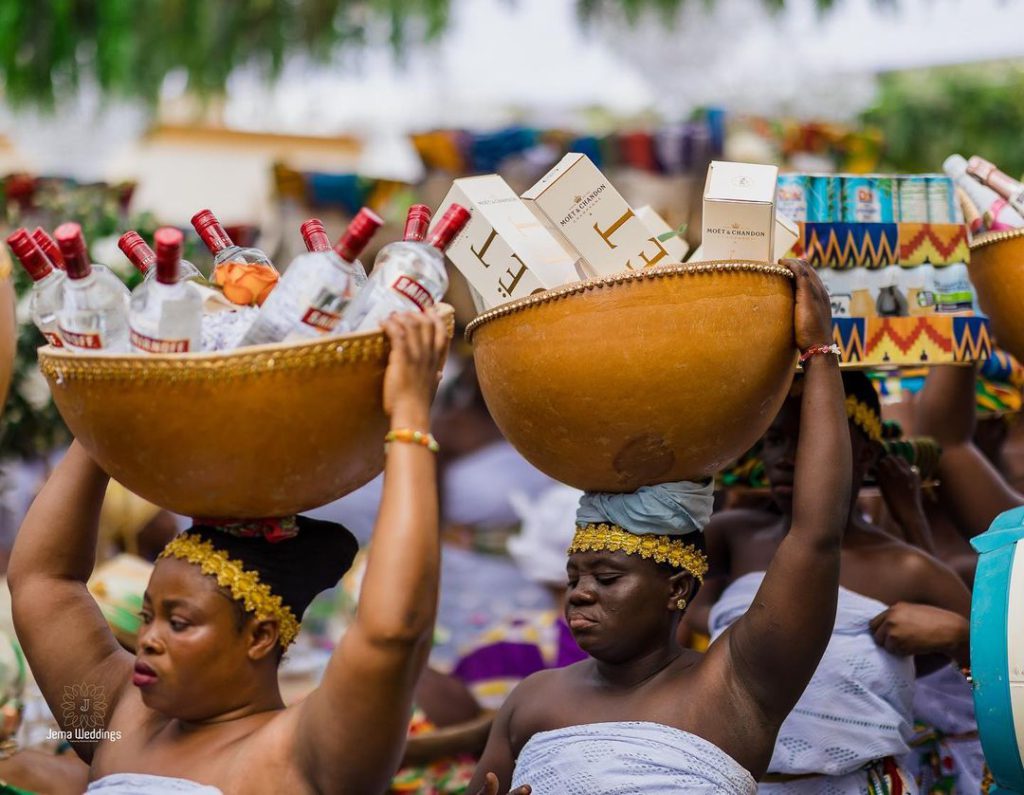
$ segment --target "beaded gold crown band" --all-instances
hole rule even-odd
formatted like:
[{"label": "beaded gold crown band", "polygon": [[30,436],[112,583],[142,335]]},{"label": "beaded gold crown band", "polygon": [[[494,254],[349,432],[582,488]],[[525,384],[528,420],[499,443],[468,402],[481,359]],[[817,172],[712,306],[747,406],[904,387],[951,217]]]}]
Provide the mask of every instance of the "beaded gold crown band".
[{"label": "beaded gold crown band", "polygon": [[639,535],[631,533],[614,524],[594,524],[577,525],[576,532],[567,554],[595,551],[622,552],[669,565],[689,573],[701,582],[708,570],[707,556],[695,546],[684,542],[681,538],[649,534]]},{"label": "beaded gold crown band", "polygon": [[293,642],[299,631],[299,621],[289,607],[284,604],[280,596],[274,594],[266,583],[262,583],[257,572],[246,570],[241,562],[231,559],[225,552],[218,550],[208,541],[188,533],[183,533],[174,538],[160,553],[160,557],[173,557],[199,566],[204,574],[215,577],[220,586],[229,590],[234,599],[243,603],[246,610],[256,615],[258,619],[276,619],[279,624],[280,644],[286,648]]},{"label": "beaded gold crown band", "polygon": [[882,422],[880,416],[868,404],[851,395],[846,398],[845,406],[848,418],[867,435],[871,441],[880,442],[882,438]]}]

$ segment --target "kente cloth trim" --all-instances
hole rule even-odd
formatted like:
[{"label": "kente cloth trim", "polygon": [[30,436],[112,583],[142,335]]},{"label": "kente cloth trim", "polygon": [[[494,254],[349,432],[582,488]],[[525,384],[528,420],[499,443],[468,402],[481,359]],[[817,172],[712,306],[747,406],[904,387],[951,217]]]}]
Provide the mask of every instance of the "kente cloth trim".
[{"label": "kente cloth trim", "polygon": [[568,550],[568,554],[593,551],[623,552],[629,555],[637,555],[645,559],[651,559],[658,563],[664,563],[688,573],[701,582],[708,570],[707,556],[694,545],[685,543],[682,539],[653,534],[638,535],[631,533],[616,525],[604,523],[578,525],[572,542]]},{"label": "kente cloth trim", "polygon": [[853,395],[846,397],[845,404],[847,415],[850,421],[867,435],[871,441],[880,442],[882,438],[882,422],[880,416],[870,407]]},{"label": "kente cloth trim", "polygon": [[290,608],[284,604],[280,596],[273,593],[267,583],[262,583],[258,572],[246,570],[242,562],[229,558],[227,554],[215,548],[210,542],[190,533],[182,533],[169,542],[160,554],[161,558],[171,556],[199,566],[204,574],[215,577],[220,586],[228,589],[234,598],[244,604],[246,610],[256,615],[258,619],[276,619],[279,624],[279,637],[281,645],[286,648],[293,642],[299,631],[299,622]]}]

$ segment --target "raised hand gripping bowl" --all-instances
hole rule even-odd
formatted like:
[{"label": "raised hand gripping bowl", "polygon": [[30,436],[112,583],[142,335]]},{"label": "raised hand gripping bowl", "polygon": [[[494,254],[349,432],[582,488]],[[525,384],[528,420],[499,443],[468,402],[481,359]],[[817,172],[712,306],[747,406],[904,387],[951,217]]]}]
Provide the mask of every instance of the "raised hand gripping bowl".
[{"label": "raised hand gripping bowl", "polygon": [[662,267],[555,288],[499,307],[476,318],[467,329],[483,394],[494,420],[513,446],[534,466],[559,481],[584,490],[624,492],[655,483],[710,476],[755,444],[779,410],[791,384],[797,357],[793,328],[794,299],[791,274],[785,267],[753,262],[707,262]]},{"label": "raised hand gripping bowl", "polygon": [[[58,409],[75,437],[111,476],[145,499],[179,514],[201,518],[251,518],[284,516],[326,504],[365,484],[382,470],[387,419],[382,406],[383,378],[390,349],[383,331],[376,331],[302,343],[255,346],[226,352],[177,355],[82,355],[48,347],[39,349],[39,364],[49,383]],[[439,305],[451,335],[454,322],[451,307]]]}]

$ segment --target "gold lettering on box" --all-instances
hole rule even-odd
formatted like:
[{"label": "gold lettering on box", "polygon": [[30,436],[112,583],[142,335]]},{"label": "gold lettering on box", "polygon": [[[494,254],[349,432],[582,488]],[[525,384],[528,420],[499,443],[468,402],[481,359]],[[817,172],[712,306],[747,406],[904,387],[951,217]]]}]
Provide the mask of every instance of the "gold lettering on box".
[{"label": "gold lettering on box", "polygon": [[[649,241],[654,243],[659,252],[651,258],[648,258],[644,251],[641,251],[639,255],[644,264],[640,269],[644,269],[655,265],[667,256],[668,252],[656,237],[652,237]],[[627,260],[626,267],[631,270],[634,270],[630,260]]]},{"label": "gold lettering on box", "polygon": [[635,216],[632,209],[628,209],[625,213],[606,230],[602,231],[599,227],[597,222],[594,223],[593,228],[604,241],[609,248],[613,250],[617,247],[611,241],[611,237],[628,221]]},{"label": "gold lettering on box", "polygon": [[470,244],[470,250],[473,254],[485,268],[489,268],[489,263],[484,259],[489,248],[494,240],[497,236],[497,231],[491,227],[491,230],[479,252]]}]

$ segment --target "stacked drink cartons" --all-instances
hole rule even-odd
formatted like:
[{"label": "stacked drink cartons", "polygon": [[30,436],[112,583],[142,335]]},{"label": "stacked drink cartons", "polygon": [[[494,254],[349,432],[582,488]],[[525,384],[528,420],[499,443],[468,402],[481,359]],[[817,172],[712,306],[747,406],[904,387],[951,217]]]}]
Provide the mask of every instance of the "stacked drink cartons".
[{"label": "stacked drink cartons", "polygon": [[778,183],[777,210],[798,221],[800,235],[792,253],[812,261],[830,292],[837,336],[847,360],[884,365],[920,364],[983,358],[990,346],[986,321],[976,316],[978,309],[967,271],[967,232],[951,180],[944,175],[780,174]]}]

